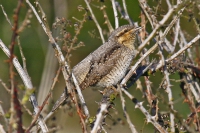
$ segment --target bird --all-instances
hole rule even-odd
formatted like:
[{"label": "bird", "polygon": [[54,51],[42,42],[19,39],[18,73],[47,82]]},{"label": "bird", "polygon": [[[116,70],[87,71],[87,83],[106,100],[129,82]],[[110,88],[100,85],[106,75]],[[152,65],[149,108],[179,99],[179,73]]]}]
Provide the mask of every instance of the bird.
[{"label": "bird", "polygon": [[[108,38],[108,40],[99,47],[80,62],[76,65],[73,67],[72,72],[74,75],[81,89],[82,90],[83,90],[89,87],[95,86],[105,88],[105,87],[109,87],[117,85],[123,78],[129,69],[130,66],[138,51],[136,50],[135,46],[136,40],[136,36],[141,27],[137,27],[132,25],[123,25],[113,31]],[[68,98],[67,89],[64,89],[64,91],[60,97],[53,106],[52,111],[53,112]],[[75,87],[74,85],[71,86]]]}]

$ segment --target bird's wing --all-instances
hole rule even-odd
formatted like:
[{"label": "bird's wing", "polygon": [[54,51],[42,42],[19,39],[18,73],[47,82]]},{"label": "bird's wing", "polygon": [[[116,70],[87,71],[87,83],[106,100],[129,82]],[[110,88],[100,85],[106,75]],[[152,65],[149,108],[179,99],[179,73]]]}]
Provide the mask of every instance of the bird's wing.
[{"label": "bird's wing", "polygon": [[81,88],[84,89],[88,87],[88,86],[92,86],[96,84],[103,77],[108,74],[115,65],[117,57],[118,59],[120,55],[121,45],[117,45],[117,44],[111,46],[111,45],[105,43],[92,53],[89,55],[83,60],[73,68],[73,72],[77,79],[79,83]]}]

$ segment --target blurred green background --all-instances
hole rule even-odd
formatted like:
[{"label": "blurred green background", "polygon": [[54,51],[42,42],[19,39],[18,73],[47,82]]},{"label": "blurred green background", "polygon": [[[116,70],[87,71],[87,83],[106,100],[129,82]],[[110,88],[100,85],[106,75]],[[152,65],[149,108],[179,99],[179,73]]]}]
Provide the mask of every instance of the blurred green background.
[{"label": "blurred green background", "polygon": [[[49,90],[48,86],[52,83],[58,67],[58,62],[54,56],[54,52],[48,41],[48,38],[33,13],[32,15],[31,23],[20,35],[20,42],[22,46],[24,54],[26,58],[27,69],[33,84],[36,89],[37,96],[45,90]],[[71,21],[73,27],[66,27],[66,31],[69,32],[73,37],[75,27],[73,26],[79,22],[71,18],[74,17],[82,21],[85,11],[80,12],[77,8],[79,6],[86,7],[84,1],[80,0],[42,0],[40,3],[47,17],[48,22],[55,38],[60,36],[59,31],[52,29],[52,25],[55,21],[56,17],[65,18]],[[96,36],[99,36],[98,30],[92,20],[87,19],[83,26],[83,28],[78,36],[78,42],[81,41],[86,45],[71,53],[70,62],[71,68],[79,62],[91,52],[101,45],[102,41],[97,37],[90,37],[92,36],[88,33],[95,32]],[[50,119],[49,126],[59,125],[62,128],[57,132],[70,133],[81,132],[81,128],[79,123],[79,119],[75,110],[75,109],[68,110],[66,109],[60,109],[56,114],[56,120]],[[111,111],[112,118],[118,123],[113,127],[113,121],[108,118],[107,121],[110,126],[104,126],[110,132],[116,133],[121,132],[130,132],[122,111],[119,97],[115,100],[116,107],[115,105],[116,110]],[[127,97],[126,99],[127,110],[131,118],[131,120],[139,132],[149,133],[150,132],[154,132],[154,127],[150,124],[146,124],[144,116],[138,109],[135,109],[134,105]],[[103,23],[105,20],[102,12],[98,7],[106,4],[106,11],[113,27],[114,27],[114,20],[112,6],[111,2],[109,0],[105,0],[105,2],[92,1],[91,6],[96,16],[99,23],[102,27],[103,31],[108,31],[107,25]],[[98,106],[95,101],[100,101],[101,97],[98,91],[94,91],[91,89],[85,89],[83,93],[91,115],[94,116],[97,110]],[[0,38],[7,46],[11,43],[12,30],[1,10],[0,13]],[[186,117],[189,112],[187,105],[183,103],[183,98],[181,98],[181,91],[177,83],[173,83],[173,95],[176,100],[175,104],[175,108],[182,116]],[[9,87],[10,85],[9,78],[8,63],[6,62],[7,58],[4,53],[0,49],[0,77]],[[136,22],[140,23],[140,8],[137,0],[126,0],[129,16]],[[0,0],[0,4],[4,7],[9,19],[13,22],[13,12],[17,5],[17,1],[5,0]],[[9,111],[10,103],[10,96],[0,84],[0,99],[5,112]],[[158,87],[163,75],[159,72],[150,78],[153,83],[152,88],[154,92],[159,91],[163,94],[165,100],[167,100],[165,90],[157,90]],[[60,73],[59,79],[54,90],[52,99],[56,100],[59,97],[63,90],[65,85],[63,81],[63,77]],[[144,106],[147,102],[142,96],[141,90],[137,90],[135,85],[128,90],[140,101],[144,101]],[[23,2],[19,18],[19,25],[21,25],[29,8],[27,4]],[[31,116],[24,112],[23,118],[25,127],[29,125],[31,121]],[[18,46],[16,44],[15,50],[15,54],[20,62],[22,62]],[[167,110],[167,106],[160,101],[159,106],[161,111]],[[16,72],[16,84],[20,85],[23,83]],[[119,15],[120,25],[128,24],[128,22],[120,18],[120,13]],[[39,101],[40,105],[45,96],[45,95],[39,97]],[[178,74],[174,74],[171,78],[179,79]],[[50,77],[48,74],[44,75],[44,71],[48,69],[47,73],[51,73]],[[52,108],[52,104],[50,101],[48,109]],[[43,82],[47,85],[45,87],[41,87]],[[146,87],[142,78],[142,83],[144,88]],[[165,3],[163,3],[163,10],[166,8]],[[49,56],[48,51],[52,56],[49,60],[48,56]],[[151,31],[150,25],[146,30]],[[28,108],[32,108],[30,104],[28,104]],[[185,21],[185,25],[190,22]],[[105,39],[108,37],[105,33]],[[23,94],[22,90],[19,95]],[[152,2],[150,5],[156,4]],[[145,106],[147,110],[150,108]],[[62,44],[59,45],[62,49]],[[123,120],[119,121],[118,122],[119,118]],[[122,5],[121,1],[118,2],[123,6]],[[54,67],[49,69],[52,65]],[[191,34],[195,34],[192,31]],[[0,119],[2,122],[2,116]]]}]

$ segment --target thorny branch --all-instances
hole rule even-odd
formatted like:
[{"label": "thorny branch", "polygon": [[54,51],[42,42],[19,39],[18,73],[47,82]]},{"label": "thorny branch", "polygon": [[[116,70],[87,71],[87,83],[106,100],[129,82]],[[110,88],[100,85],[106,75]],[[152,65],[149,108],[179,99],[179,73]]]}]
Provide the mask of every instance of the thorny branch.
[{"label": "thorny branch", "polygon": [[[33,90],[33,86],[29,76],[27,75],[29,74],[24,71],[16,57],[14,57],[12,61],[13,63],[13,64],[18,72],[24,83],[24,84],[28,91],[32,91]],[[39,109],[36,98],[35,99],[35,95],[33,92],[30,96],[30,100],[32,103],[34,110],[35,114],[36,113],[40,110]],[[8,49],[5,45],[1,40],[0,38],[0,46],[4,53],[9,57],[10,57],[10,53]],[[39,124],[43,132],[47,132],[48,131],[47,127],[43,121],[43,119],[41,118],[38,119],[38,124]]]},{"label": "thorny branch", "polygon": [[[30,91],[34,90],[30,78],[26,69],[24,59],[25,59],[21,49],[21,53],[23,58],[23,62],[24,68],[22,68],[17,59],[14,55],[13,50],[14,52],[14,47],[17,36],[18,38],[18,44],[20,45],[19,39],[18,35],[20,31],[18,28],[18,22],[19,12],[22,5],[23,0],[19,0],[21,1],[18,1],[18,5],[15,11],[14,18],[14,26],[11,25],[13,29],[12,42],[11,41],[10,51],[8,51],[8,49],[0,39],[0,42],[1,48],[4,52],[10,59],[10,62],[12,62],[10,66],[11,75],[12,78],[13,76],[14,72],[12,66],[14,65],[21,77],[28,91]],[[13,103],[19,104],[14,106],[20,108],[21,105],[19,103],[17,94],[16,89],[14,90],[15,87],[12,85],[14,83],[12,83],[13,81],[11,77],[11,80],[11,97],[16,99],[12,100],[11,101],[11,111],[14,110],[12,106],[13,106]],[[34,109],[34,113],[37,113],[39,109],[38,106],[38,105],[34,92],[31,93],[33,94],[28,94],[28,96],[32,104]],[[38,121],[38,123],[40,126],[43,132],[47,132],[48,131],[47,127],[43,121],[43,120],[44,119],[40,118],[36,120]],[[22,128],[22,123],[19,123],[18,129],[20,129],[17,131],[24,132],[24,131]],[[8,22],[11,24],[9,19],[6,14],[4,10],[3,11],[5,16]],[[21,110],[16,109],[18,110],[18,114],[21,115],[21,111]],[[23,104],[25,104],[26,101],[20,102]],[[20,122],[22,122],[21,118],[19,118]],[[13,117],[12,115],[11,113],[11,118]],[[27,97],[26,95],[23,97]],[[24,106],[26,110],[27,110],[25,106]],[[11,123],[13,120],[11,119]],[[12,86],[14,87],[13,89]],[[26,18],[25,20],[27,20]],[[14,95],[15,93],[15,97]],[[21,117],[23,116],[19,116]],[[21,130],[20,128],[21,126]],[[3,10],[3,7],[2,8]]]},{"label": "thorny branch", "polygon": [[[84,133],[86,130],[86,128],[83,116],[82,115],[80,112],[81,112],[79,107],[78,104],[74,91],[71,87],[69,83],[69,79],[70,69],[68,64],[65,60],[64,55],[63,55],[59,46],[53,37],[47,23],[47,19],[46,16],[43,11],[42,12],[42,20],[40,17],[33,5],[31,4],[29,0],[26,0],[27,3],[30,7],[35,15],[37,19],[41,25],[43,29],[49,38],[49,40],[53,47],[55,51],[56,55],[57,58],[60,64],[61,68],[65,81],[68,91],[68,92],[73,98],[73,102],[74,100],[77,109],[77,113],[78,113],[81,120],[81,122],[83,129]],[[37,1],[36,4],[37,5],[40,7],[40,10],[43,10],[41,8],[41,7],[39,3]]]},{"label": "thorny branch", "polygon": [[[19,120],[17,121],[16,122],[19,125],[17,130],[19,131],[17,132],[24,132],[22,128],[23,123],[22,125],[21,121],[22,122],[21,108],[20,105],[18,101],[18,96],[16,87],[14,82],[15,82],[14,76],[13,63],[12,61],[14,57],[14,51],[16,40],[17,35],[18,37],[18,31],[19,15],[21,8],[23,0],[18,0],[18,3],[16,9],[14,11],[13,20],[14,18],[13,28],[12,26],[13,31],[11,41],[11,43],[9,47],[10,52],[9,69],[10,78],[11,86],[10,91],[11,89],[11,98],[10,102],[11,108],[10,107],[11,112],[10,123],[10,127],[9,132],[13,132],[13,131],[12,127],[15,122],[15,116],[16,115]],[[19,107],[19,110],[15,111],[16,107]]]}]

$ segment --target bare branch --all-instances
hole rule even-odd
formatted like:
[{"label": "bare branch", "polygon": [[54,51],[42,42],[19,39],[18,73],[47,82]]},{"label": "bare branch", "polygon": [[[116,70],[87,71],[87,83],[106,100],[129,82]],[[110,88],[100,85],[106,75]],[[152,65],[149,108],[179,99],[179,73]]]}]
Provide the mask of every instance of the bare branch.
[{"label": "bare branch", "polygon": [[114,14],[115,22],[115,29],[119,27],[118,13],[117,12],[116,7],[115,0],[111,0]]},{"label": "bare branch", "polygon": [[92,16],[92,18],[94,21],[99,31],[102,42],[103,44],[105,41],[103,34],[102,29],[99,24],[90,6],[88,0],[84,0]]},{"label": "bare branch", "polygon": [[[18,72],[24,83],[24,84],[28,90],[32,90],[33,88],[33,86],[29,76],[28,75],[23,69],[18,61],[16,57],[14,57],[13,60],[13,64]],[[34,112],[37,113],[38,113],[39,109],[37,102],[37,101],[34,94],[33,93],[30,97],[30,101],[31,101],[34,108]],[[8,49],[2,41],[0,38],[0,46],[1,48],[8,57],[10,57],[10,53]],[[42,129],[43,132],[47,132],[48,130],[47,126],[45,124],[42,119],[42,118],[37,119],[40,121],[38,123]]]}]

